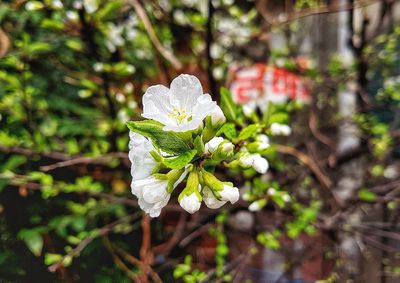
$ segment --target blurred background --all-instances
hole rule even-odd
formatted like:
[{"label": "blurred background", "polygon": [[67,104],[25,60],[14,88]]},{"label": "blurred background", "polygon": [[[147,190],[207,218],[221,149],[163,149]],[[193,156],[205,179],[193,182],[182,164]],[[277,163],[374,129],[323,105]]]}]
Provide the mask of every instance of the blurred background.
[{"label": "blurred background", "polygon": [[[392,0],[180,0],[78,0],[12,1],[2,0],[0,7],[0,282],[314,282],[346,282],[389,283],[400,282],[400,20],[400,1]],[[151,219],[143,214],[130,190],[130,170],[127,121],[140,119],[142,95],[148,86],[161,83],[168,86],[171,80],[181,73],[195,74],[217,102],[221,87],[228,87],[235,102],[242,104],[255,120],[268,103],[277,109],[276,121],[290,121],[290,136],[272,138],[277,145],[271,149],[270,170],[266,175],[236,179],[243,192],[251,192],[263,206],[253,212],[246,197],[237,203],[217,210],[202,208],[197,214],[189,215],[172,200],[159,218]],[[267,190],[271,188],[288,194],[291,201],[287,204]]]}]

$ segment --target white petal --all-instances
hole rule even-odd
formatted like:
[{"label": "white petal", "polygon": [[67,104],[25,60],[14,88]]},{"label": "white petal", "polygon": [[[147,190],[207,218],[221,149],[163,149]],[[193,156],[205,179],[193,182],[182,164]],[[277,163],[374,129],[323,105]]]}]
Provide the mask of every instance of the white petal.
[{"label": "white petal", "polygon": [[180,202],[180,205],[183,209],[192,214],[200,209],[201,203],[195,193],[191,193],[193,194],[189,195],[190,196],[184,195]]},{"label": "white petal", "polygon": [[230,201],[232,204],[238,201],[240,196],[239,191],[237,187],[234,187],[224,184],[223,189],[224,190],[220,191],[219,192],[221,196],[222,200]]},{"label": "white petal", "polygon": [[169,102],[169,89],[162,85],[156,85],[148,88],[143,96],[142,103],[143,101],[143,113],[142,115],[144,118],[153,119],[165,125],[166,120],[170,120],[169,114],[172,113],[172,108]]},{"label": "white petal", "polygon": [[196,77],[192,75],[183,74],[172,80],[170,88],[171,93],[170,100],[171,104],[180,109],[186,109],[187,112],[194,107],[197,101],[197,98],[203,94],[203,90],[200,81]]},{"label": "white petal", "polygon": [[211,209],[217,209],[224,205],[227,201],[221,201],[216,198],[208,187],[205,187],[203,191],[203,199],[207,207]]}]

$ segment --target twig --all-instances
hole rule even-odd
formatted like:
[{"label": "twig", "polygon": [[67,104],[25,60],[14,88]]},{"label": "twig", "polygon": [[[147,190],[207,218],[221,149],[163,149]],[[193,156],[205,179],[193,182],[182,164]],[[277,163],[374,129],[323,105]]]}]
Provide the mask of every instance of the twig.
[{"label": "twig", "polygon": [[48,269],[50,272],[54,272],[58,270],[59,268],[63,266],[64,261],[68,258],[71,258],[77,255],[84,250],[86,246],[92,242],[95,239],[100,236],[103,236],[111,232],[114,227],[122,223],[129,222],[133,220],[136,216],[137,214],[135,213],[130,215],[129,215],[122,218],[114,222],[108,224],[104,226],[98,230],[98,234],[94,236],[90,236],[84,239],[73,249],[65,255],[62,259],[55,263],[49,266]]},{"label": "twig", "polygon": [[168,255],[173,248],[179,241],[182,235],[184,230],[185,230],[187,218],[188,218],[188,214],[184,212],[182,212],[179,218],[178,223],[176,226],[175,231],[171,238],[166,242],[160,245],[153,248],[154,253],[160,253],[166,256]]},{"label": "twig", "polygon": [[[151,234],[150,219],[148,215],[144,215],[143,214],[141,223],[142,229],[142,242],[140,250],[140,254],[141,260],[144,264],[149,265],[151,264],[152,260],[152,254],[150,249],[151,247]],[[146,283],[148,282],[147,273],[142,273],[142,274],[141,278],[142,282]]]},{"label": "twig", "polygon": [[137,274],[136,274],[128,268],[128,267],[119,257],[115,252],[108,237],[104,236],[103,238],[105,245],[107,249],[110,253],[116,266],[128,275],[130,279],[136,283],[141,283],[140,279]]},{"label": "twig", "polygon": [[311,170],[316,176],[320,182],[326,189],[330,189],[332,187],[333,183],[328,176],[327,176],[321,171],[319,167],[314,160],[304,153],[292,147],[287,146],[283,145],[277,145],[277,151],[280,153],[291,155],[295,157],[309,167]]},{"label": "twig", "polygon": [[41,166],[40,169],[45,172],[64,167],[72,166],[78,164],[90,164],[107,165],[109,162],[111,157],[112,158],[127,159],[127,153],[121,152],[113,152],[115,153],[110,153],[102,156],[96,157],[90,157],[78,156],[78,157],[48,165],[44,166]]},{"label": "twig", "polygon": [[162,281],[158,274],[151,268],[151,266],[146,264],[137,258],[132,255],[128,253],[124,250],[116,246],[114,246],[115,251],[125,258],[124,259],[134,265],[138,265],[143,271],[149,274],[154,282],[158,283],[162,283]]},{"label": "twig", "polygon": [[141,20],[149,36],[152,43],[159,53],[167,60],[168,60],[177,71],[181,70],[183,66],[181,62],[177,59],[173,53],[165,48],[161,43],[156,34],[146,13],[146,12],[138,0],[126,0],[127,3],[133,6],[138,16]]}]

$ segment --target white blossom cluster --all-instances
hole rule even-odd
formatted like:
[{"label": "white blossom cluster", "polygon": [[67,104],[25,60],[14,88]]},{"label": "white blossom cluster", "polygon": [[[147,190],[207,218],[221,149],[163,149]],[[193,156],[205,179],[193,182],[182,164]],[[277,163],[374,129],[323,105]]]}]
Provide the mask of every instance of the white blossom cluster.
[{"label": "white blossom cluster", "polygon": [[[252,168],[260,174],[266,173],[269,167],[268,162],[261,154],[248,151],[246,148],[237,148],[233,142],[217,134],[218,130],[225,124],[226,118],[223,112],[209,94],[204,94],[200,81],[195,76],[183,74],[174,79],[169,88],[162,85],[157,85],[149,87],[143,97],[143,117],[148,119],[132,126],[128,123],[130,130],[129,157],[132,164],[131,170],[132,180],[131,188],[133,194],[137,196],[140,208],[153,217],[159,216],[163,207],[167,205],[175,188],[186,179],[186,186],[180,193],[178,199],[180,206],[189,213],[193,213],[199,210],[203,201],[208,208],[215,209],[219,208],[228,202],[233,204],[239,200],[239,190],[232,183],[220,181],[204,163],[208,162],[215,167],[219,163],[230,160],[232,164],[244,169]],[[269,147],[269,140],[267,136],[260,133],[252,144],[256,150],[263,151]],[[196,148],[181,154],[170,153],[168,149],[180,146],[182,142],[185,147],[186,143]],[[185,159],[188,154],[190,159]],[[171,159],[174,163],[168,163]]]}]

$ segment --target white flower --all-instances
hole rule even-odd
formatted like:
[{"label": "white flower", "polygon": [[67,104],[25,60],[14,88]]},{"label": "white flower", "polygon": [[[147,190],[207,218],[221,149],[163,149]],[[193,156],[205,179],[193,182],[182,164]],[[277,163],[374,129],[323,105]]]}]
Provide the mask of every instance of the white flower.
[{"label": "white flower", "polygon": [[25,9],[29,11],[33,11],[42,9],[44,6],[41,2],[37,1],[30,1],[25,4]]},{"label": "white flower", "polygon": [[219,146],[224,140],[224,138],[220,137],[215,137],[210,140],[210,141],[205,144],[205,152],[210,153],[212,153],[211,154],[215,152]]},{"label": "white flower", "polygon": [[123,28],[125,27],[116,25],[113,23],[109,23],[108,26],[108,31],[107,35],[106,46],[109,50],[112,53],[116,51],[116,47],[124,45],[124,40],[122,36]]},{"label": "white flower", "polygon": [[258,149],[259,150],[263,150],[267,149],[270,145],[268,136],[264,135],[260,135],[256,138]]},{"label": "white flower", "polygon": [[291,129],[288,125],[276,123],[272,123],[270,127],[272,135],[278,135],[289,136],[291,133]]},{"label": "white flower", "polygon": [[87,13],[91,14],[95,12],[98,8],[97,0],[83,0],[83,5]]},{"label": "white flower", "polygon": [[223,112],[219,106],[217,105],[215,105],[214,109],[211,114],[211,123],[214,125],[225,123],[226,119]]},{"label": "white flower", "polygon": [[180,201],[180,206],[185,210],[191,214],[192,214],[200,209],[201,203],[201,202],[197,195],[194,192],[189,195],[184,195]]},{"label": "white flower", "polygon": [[150,151],[155,150],[151,142],[145,137],[139,134],[130,131],[129,136],[130,136],[129,149],[129,158],[132,164],[131,169],[131,174],[134,181],[146,178],[150,176],[154,169],[158,165],[156,161],[150,153]]},{"label": "white flower", "polygon": [[73,21],[77,21],[79,18],[79,16],[77,12],[73,11],[68,11],[66,12],[66,16],[69,20]]},{"label": "white flower", "polygon": [[269,167],[268,161],[259,154],[244,154],[239,160],[240,164],[244,167],[253,167],[258,173],[265,174]]},{"label": "white flower", "polygon": [[138,197],[138,203],[141,209],[150,215],[150,217],[157,217],[161,214],[161,209],[167,204],[170,198],[170,195],[167,190],[168,180],[160,180],[152,176],[151,176],[141,180],[132,181],[132,193]]},{"label": "white flower", "polygon": [[62,2],[59,0],[54,0],[51,2],[51,6],[55,9],[62,9],[64,7]]},{"label": "white flower", "polygon": [[251,117],[251,116],[255,111],[256,107],[256,103],[254,101],[251,101],[247,102],[247,103],[243,105],[242,110],[243,108],[243,112],[246,117]]},{"label": "white flower", "polygon": [[170,130],[178,132],[183,132],[196,129],[201,125],[204,119],[215,111],[216,102],[212,101],[211,96],[203,93],[202,87],[199,80],[195,76],[183,74],[173,80],[169,90],[166,86],[158,85],[149,87],[143,97],[143,112],[142,117],[155,120],[165,125],[164,130]]}]

